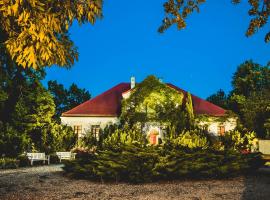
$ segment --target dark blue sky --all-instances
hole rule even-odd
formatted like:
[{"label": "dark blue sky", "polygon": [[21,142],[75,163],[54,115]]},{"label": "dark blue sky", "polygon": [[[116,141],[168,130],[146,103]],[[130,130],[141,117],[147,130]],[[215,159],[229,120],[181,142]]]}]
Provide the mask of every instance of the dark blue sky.
[{"label": "dark blue sky", "polygon": [[182,31],[178,31],[173,27],[163,34],[159,34],[157,30],[164,15],[162,5],[165,0],[138,0],[132,1],[120,0],[104,1],[104,18],[93,26],[89,25],[78,26],[75,23],[71,29],[71,37],[80,51],[79,61],[69,70],[53,67],[47,70],[47,80],[56,80],[68,87],[73,81],[80,87],[86,88],[94,96],[98,95],[116,84],[129,81],[131,75],[136,76],[137,81],[141,81],[148,75],[153,74],[162,78],[166,82],[170,82],[201,97],[205,98],[221,88],[228,92],[231,87],[231,77],[238,65],[248,59],[252,59],[256,62],[265,65],[269,60],[270,45],[264,43],[264,29],[249,39],[244,36],[249,20],[247,13],[249,7],[247,3],[243,3],[237,6],[230,4],[231,0],[208,0],[201,8],[201,13],[192,15],[188,20],[188,27]]}]

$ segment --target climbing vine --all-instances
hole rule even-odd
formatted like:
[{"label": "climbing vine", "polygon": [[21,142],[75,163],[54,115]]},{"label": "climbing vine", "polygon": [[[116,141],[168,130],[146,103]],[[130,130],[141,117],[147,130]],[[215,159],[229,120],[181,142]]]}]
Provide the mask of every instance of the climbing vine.
[{"label": "climbing vine", "polygon": [[123,122],[132,126],[139,123],[143,125],[148,122],[158,122],[163,125],[172,126],[178,129],[189,127],[186,123],[192,123],[194,117],[192,104],[192,100],[190,95],[188,95],[186,103],[183,103],[184,95],[183,93],[172,88],[166,84],[159,81],[159,79],[154,76],[148,76],[144,81],[139,84],[132,90],[129,98],[123,100],[122,113],[121,118]]}]

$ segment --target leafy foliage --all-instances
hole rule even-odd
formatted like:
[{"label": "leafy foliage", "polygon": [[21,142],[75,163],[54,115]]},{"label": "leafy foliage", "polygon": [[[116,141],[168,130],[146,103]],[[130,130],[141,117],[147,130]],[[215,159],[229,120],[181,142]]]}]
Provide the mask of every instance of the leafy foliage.
[{"label": "leafy foliage", "polygon": [[241,132],[237,130],[234,131],[226,132],[224,136],[220,136],[220,138],[222,142],[224,145],[225,149],[244,150],[250,150],[248,151],[254,150],[254,144],[257,139],[256,138],[256,133],[254,132]]},{"label": "leafy foliage", "polygon": [[183,147],[191,149],[206,149],[210,147],[210,141],[206,134],[199,130],[193,130],[189,131],[184,131],[181,133],[175,138],[169,138],[168,137],[167,142],[173,144],[174,148],[180,147],[184,148]]},{"label": "leafy foliage", "polygon": [[210,96],[206,99],[208,101],[225,109],[229,108],[228,107],[228,101],[227,96],[223,90],[221,89],[214,94]]},{"label": "leafy foliage", "polygon": [[14,169],[19,167],[19,161],[13,158],[0,158],[0,169]]},{"label": "leafy foliage", "polygon": [[62,113],[69,110],[86,101],[90,99],[91,97],[90,93],[84,89],[81,89],[74,83],[67,89],[64,88],[63,84],[58,84],[57,81],[49,81],[48,84],[48,90],[52,95],[56,106],[56,110],[55,117],[58,121]]},{"label": "leafy foliage", "polygon": [[0,123],[0,155],[3,156],[12,157],[16,157],[17,155],[25,150],[30,142],[30,139],[26,132],[19,132],[11,126],[7,124]]},{"label": "leafy foliage", "polygon": [[83,1],[77,0],[60,1],[42,0],[16,0],[12,1],[6,0],[0,0],[0,44],[5,46],[8,53],[18,66],[38,68],[46,66],[58,65],[61,66],[71,66],[78,57],[78,52],[72,41],[70,40],[68,31],[70,27],[75,20],[81,24],[89,22],[93,24],[95,23],[96,19],[102,17],[102,0],[87,0]]},{"label": "leafy foliage", "polygon": [[240,65],[237,70],[234,74],[232,79],[233,93],[247,97],[254,93],[255,92],[266,90],[270,91],[270,68],[267,66],[262,66],[259,64],[255,63],[251,60],[249,60]]},{"label": "leafy foliage", "polygon": [[70,150],[76,145],[77,141],[77,137],[71,127],[63,126],[54,122],[42,127],[38,127],[34,129],[30,132],[29,133],[31,137],[32,145],[29,150],[32,151],[41,151],[47,153],[54,153],[57,151],[68,151]]},{"label": "leafy foliage", "polygon": [[12,115],[12,124],[14,124],[19,130],[23,130],[30,131],[36,128],[46,126],[46,124],[48,124],[52,123],[52,118],[55,112],[55,104],[54,104],[52,96],[41,85],[41,83],[37,83],[36,85],[35,83],[35,90],[31,89],[32,90],[31,92],[29,87],[28,89],[29,91],[26,90],[22,91],[23,95],[19,97],[18,101],[16,103],[14,112]]},{"label": "leafy foliage", "polygon": [[269,130],[268,121],[270,118],[270,80],[270,70],[268,66],[262,66],[250,60],[245,62],[239,66],[237,70],[234,74],[232,80],[232,84],[233,88],[228,96],[221,91],[209,97],[208,100],[218,105],[224,105],[224,107],[233,111],[239,115],[240,121],[243,126],[241,129],[247,128],[250,132],[255,131],[260,138],[269,137]]},{"label": "leafy foliage", "polygon": [[187,121],[189,122],[185,124],[188,126],[185,128],[190,129],[194,128],[195,122],[195,118],[194,114],[193,105],[191,94],[188,92],[187,94],[185,106]]},{"label": "leafy foliage", "polygon": [[55,114],[55,104],[51,95],[42,85],[40,81],[45,77],[45,73],[43,70],[39,70],[18,68],[13,64],[12,67],[4,65],[1,69],[0,80],[0,86],[6,97],[1,100],[0,111],[0,155],[4,154],[10,157],[15,157],[25,151],[42,151],[47,153],[59,150],[69,150],[76,144],[76,136],[71,128],[60,125],[52,118]]},{"label": "leafy foliage", "polygon": [[163,32],[167,29],[174,24],[176,24],[178,29],[180,30],[185,28],[186,26],[186,24],[185,19],[194,11],[200,12],[199,11],[199,5],[207,1],[205,0],[167,0],[164,4],[164,10],[166,14],[166,17],[164,18],[162,26],[159,28],[159,32]]},{"label": "leafy foliage", "polygon": [[[163,20],[163,22],[159,29],[159,32],[163,32],[169,28],[173,25],[176,24],[179,30],[186,28],[186,19],[189,15],[195,11],[200,12],[199,6],[207,1],[205,0],[167,0],[164,4],[164,9],[166,16]],[[256,33],[256,32],[267,24],[270,13],[270,0],[249,0],[248,2],[251,7],[248,11],[248,14],[251,18],[248,28],[246,32],[246,36],[251,36]],[[265,35],[265,42],[269,42],[270,38],[270,32]],[[231,0],[235,4],[239,4],[242,0]]]},{"label": "leafy foliage", "polygon": [[148,76],[144,81],[139,84],[132,90],[129,98],[123,100],[122,106],[122,110],[121,119],[127,124],[131,125],[131,127],[139,122],[142,126],[148,122],[158,122],[165,125],[177,128],[177,130],[192,126],[193,119],[194,117],[191,97],[188,94],[187,103],[184,105],[183,103],[184,95],[180,92],[161,82],[154,76]]},{"label": "leafy foliage", "polygon": [[270,89],[269,91],[259,92],[257,92],[252,95],[245,100],[244,104],[238,104],[240,111],[242,121],[247,129],[252,130],[254,130],[258,135],[258,136],[262,138],[270,136],[266,134],[269,130],[267,127],[267,122],[270,118]]},{"label": "leafy foliage", "polygon": [[124,145],[131,145],[144,146],[148,143],[147,140],[146,135],[142,133],[138,130],[136,128],[130,129],[126,128],[124,129],[119,129],[115,130],[115,132],[110,135],[105,139],[104,139],[102,144],[103,146],[103,148],[120,148]]}]

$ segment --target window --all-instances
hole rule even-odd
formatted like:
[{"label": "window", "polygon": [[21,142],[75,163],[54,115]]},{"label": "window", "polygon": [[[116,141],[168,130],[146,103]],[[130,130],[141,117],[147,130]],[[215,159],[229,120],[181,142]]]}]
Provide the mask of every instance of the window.
[{"label": "window", "polygon": [[100,129],[100,125],[92,125],[91,128],[91,132],[93,135],[94,136],[96,137],[94,138],[98,138],[99,136]]},{"label": "window", "polygon": [[204,125],[203,124],[202,129],[204,132],[208,132],[209,125],[208,127],[208,125]]},{"label": "window", "polygon": [[218,129],[218,133],[221,137],[222,136],[225,134],[225,126],[219,126]]},{"label": "window", "polygon": [[75,135],[76,133],[80,138],[80,136],[82,133],[82,125],[76,125],[72,128],[74,128]]}]

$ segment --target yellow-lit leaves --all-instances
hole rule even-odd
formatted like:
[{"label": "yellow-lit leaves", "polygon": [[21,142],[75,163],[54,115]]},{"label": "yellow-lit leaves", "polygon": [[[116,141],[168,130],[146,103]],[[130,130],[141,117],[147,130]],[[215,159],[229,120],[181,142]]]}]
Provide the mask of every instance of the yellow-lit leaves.
[{"label": "yellow-lit leaves", "polygon": [[[268,0],[249,0],[249,4],[251,5],[251,8],[248,13],[252,18],[250,21],[250,23],[246,33],[247,36],[251,36],[254,34],[267,23],[270,13],[270,1]],[[269,42],[269,37],[270,33],[267,33],[265,37],[265,42]]]},{"label": "yellow-lit leaves", "polygon": [[205,2],[205,0],[166,0],[168,1],[164,3],[164,9],[166,16],[164,19],[162,24],[158,31],[162,33],[163,32],[176,23],[178,30],[184,29],[186,26],[185,18],[195,10],[198,12],[199,12],[199,6],[200,4]]},{"label": "yellow-lit leaves", "polygon": [[[159,32],[163,32],[170,27],[176,23],[178,30],[186,28],[185,18],[190,14],[195,11],[199,12],[199,5],[207,0],[167,0],[164,4],[164,10],[166,15],[160,28],[159,27]],[[247,0],[251,7],[248,11],[248,14],[252,17],[248,28],[246,32],[246,36],[251,36],[256,33],[259,29],[263,27],[267,24],[270,13],[270,0]],[[270,32],[265,35],[265,42],[270,42]],[[242,0],[230,0],[235,4],[239,4]]]},{"label": "yellow-lit leaves", "polygon": [[68,36],[68,31],[74,19],[81,23],[85,23],[89,22],[94,24],[95,20],[102,15],[102,0],[67,0],[63,1],[43,0],[0,0],[0,26],[7,36],[7,40],[3,41],[7,50],[16,63],[24,67],[41,67],[54,65],[65,66],[71,66],[78,57],[78,53],[73,43]]}]

